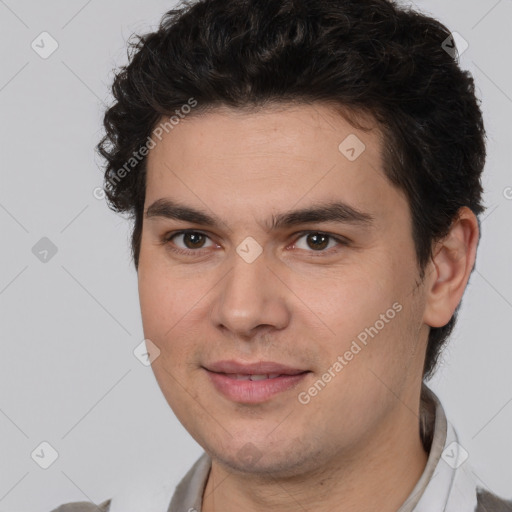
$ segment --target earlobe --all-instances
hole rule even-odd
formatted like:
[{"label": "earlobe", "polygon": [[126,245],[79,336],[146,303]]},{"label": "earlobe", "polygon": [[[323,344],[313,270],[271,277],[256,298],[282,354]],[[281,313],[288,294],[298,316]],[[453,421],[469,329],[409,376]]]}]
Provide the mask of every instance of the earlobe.
[{"label": "earlobe", "polygon": [[432,327],[442,327],[448,323],[461,300],[475,262],[479,233],[478,222],[474,213],[468,207],[464,207],[459,210],[458,218],[453,222],[449,232],[446,237],[436,243],[426,279],[426,303],[423,322]]}]

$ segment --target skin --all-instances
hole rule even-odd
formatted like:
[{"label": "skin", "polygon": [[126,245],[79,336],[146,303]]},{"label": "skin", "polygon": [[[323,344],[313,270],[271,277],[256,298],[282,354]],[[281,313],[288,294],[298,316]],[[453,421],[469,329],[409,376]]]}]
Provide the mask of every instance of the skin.
[{"label": "skin", "polygon": [[[463,207],[447,238],[437,243],[421,283],[416,260],[409,207],[405,195],[386,179],[382,166],[380,133],[375,126],[368,132],[358,130],[325,104],[274,107],[251,113],[222,108],[205,114],[189,116],[161,139],[148,155],[145,209],[163,197],[220,217],[223,223],[214,227],[156,216],[144,217],[138,273],[138,282],[144,334],[161,350],[151,366],[166,400],[182,424],[212,458],[212,467],[203,497],[203,512],[260,511],[396,511],[410,494],[428,461],[419,436],[419,402],[428,327],[446,325],[460,301],[474,264],[478,233],[478,222],[470,210]],[[227,399],[213,387],[203,366],[226,358],[242,361],[273,361],[311,371],[299,386],[258,404],[240,404]],[[273,231],[266,226],[276,213],[340,200],[374,217],[371,226],[331,222],[315,222]],[[306,391],[347,351],[358,334],[374,324],[396,302],[403,307],[306,405],[299,402],[298,393]],[[349,161],[337,147],[349,134],[355,134],[367,147],[355,161]],[[249,264],[235,250],[250,235],[264,251]],[[348,246],[330,238],[321,249],[303,231],[347,238]],[[168,237],[182,229],[196,230],[207,236],[191,240],[183,235]],[[249,447],[255,455],[251,462],[241,456]],[[172,249],[188,250],[188,254],[176,254]]]}]

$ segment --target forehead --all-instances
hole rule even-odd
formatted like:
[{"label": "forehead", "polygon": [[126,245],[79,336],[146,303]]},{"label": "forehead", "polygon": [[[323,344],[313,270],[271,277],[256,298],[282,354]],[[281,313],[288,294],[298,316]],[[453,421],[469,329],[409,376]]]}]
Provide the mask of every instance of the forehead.
[{"label": "forehead", "polygon": [[[174,122],[179,122],[166,128],[156,146],[149,154],[149,160],[165,156],[161,153],[172,151],[176,157],[185,156],[190,160],[208,153],[217,161],[223,158],[245,158],[252,156],[261,159],[269,158],[272,153],[281,153],[286,156],[307,161],[315,159],[322,155],[326,158],[330,156],[337,158],[341,155],[354,163],[361,154],[366,161],[373,159],[373,163],[379,165],[382,144],[380,132],[374,120],[368,115],[360,113],[356,115],[341,107],[327,104],[317,103],[315,104],[279,104],[257,109],[236,109],[225,106],[184,116],[179,121],[174,115]],[[366,131],[356,127],[346,119],[347,115],[364,123]],[[158,126],[165,126],[166,118],[162,117]],[[349,153],[352,147],[356,153]]]},{"label": "forehead", "polygon": [[187,116],[162,135],[148,154],[147,169],[146,205],[162,197],[166,197],[204,208],[205,204],[216,203],[217,210],[228,202],[231,210],[256,214],[266,208],[276,209],[276,205],[283,205],[282,209],[338,199],[357,208],[377,214],[396,203],[398,192],[384,175],[382,156],[382,136],[376,124],[368,117],[363,118],[365,130],[355,127],[332,106],[321,104],[280,105],[253,111],[231,109],[226,107]]}]

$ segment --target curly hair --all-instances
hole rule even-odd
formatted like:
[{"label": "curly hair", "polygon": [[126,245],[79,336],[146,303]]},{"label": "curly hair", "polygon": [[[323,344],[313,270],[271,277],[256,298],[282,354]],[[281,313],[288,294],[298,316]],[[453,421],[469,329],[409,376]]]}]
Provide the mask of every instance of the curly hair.
[{"label": "curly hair", "polygon": [[[164,129],[172,129],[172,117],[194,115],[223,106],[251,110],[274,104],[324,102],[343,112],[356,114],[347,120],[356,126],[357,113],[368,114],[378,125],[384,137],[383,160],[385,173],[389,181],[405,193],[411,210],[414,243],[421,280],[432,254],[433,242],[446,236],[461,207],[468,206],[477,216],[483,212],[481,177],[486,155],[483,119],[471,74],[460,68],[453,38],[449,30],[435,19],[389,0],[200,0],[193,2],[184,1],[179,7],[165,13],[154,32],[136,36],[128,45],[128,64],[117,70],[112,87],[114,102],[104,114],[105,135],[96,147],[105,161],[105,191],[109,207],[115,211],[128,213],[133,220],[132,255],[137,270],[145,194],[146,155],[156,128],[164,116],[170,117]],[[460,303],[450,321],[444,327],[430,328],[423,375],[426,380],[434,373],[440,353],[455,324]]]}]

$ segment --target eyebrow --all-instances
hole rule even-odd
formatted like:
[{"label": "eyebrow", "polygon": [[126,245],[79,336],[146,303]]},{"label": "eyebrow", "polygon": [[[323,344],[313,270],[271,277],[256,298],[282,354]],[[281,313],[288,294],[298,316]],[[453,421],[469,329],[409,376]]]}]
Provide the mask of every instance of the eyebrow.
[{"label": "eyebrow", "polygon": [[[368,212],[364,212],[343,202],[337,201],[319,205],[313,205],[309,207],[281,213],[272,216],[270,225],[266,224],[269,231],[310,223],[332,222],[368,226],[373,224],[374,216]],[[184,221],[211,227],[218,227],[225,223],[219,217],[165,198],[157,200],[148,207],[145,214],[146,218],[164,217],[164,218]]]}]

